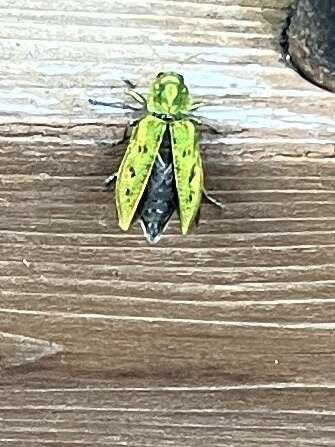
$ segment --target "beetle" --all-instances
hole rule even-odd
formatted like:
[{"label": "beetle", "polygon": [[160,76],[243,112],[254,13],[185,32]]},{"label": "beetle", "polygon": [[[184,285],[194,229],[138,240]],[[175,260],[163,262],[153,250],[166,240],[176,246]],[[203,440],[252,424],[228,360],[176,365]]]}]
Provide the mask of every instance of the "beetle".
[{"label": "beetle", "polygon": [[[204,174],[199,146],[198,119],[191,114],[203,104],[193,101],[182,75],[174,72],[160,72],[151,84],[147,98],[130,88],[126,93],[141,104],[144,115],[137,122],[132,131],[127,149],[117,172],[106,179],[106,186],[116,182],[115,193],[119,227],[126,232],[137,216],[146,238],[150,243],[156,243],[164,232],[173,213],[178,210],[182,235],[187,234],[198,217],[201,203],[203,197],[221,208],[225,207],[223,203],[211,197],[204,188]],[[90,100],[91,105],[118,105]]]}]

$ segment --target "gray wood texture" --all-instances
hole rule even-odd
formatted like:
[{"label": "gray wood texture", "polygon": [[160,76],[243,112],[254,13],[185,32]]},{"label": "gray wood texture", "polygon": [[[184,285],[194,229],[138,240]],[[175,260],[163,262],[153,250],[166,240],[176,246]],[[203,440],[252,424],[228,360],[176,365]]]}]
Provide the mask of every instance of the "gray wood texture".
[{"label": "gray wood texture", "polygon": [[[0,132],[0,447],[54,446],[207,447],[335,446],[335,402],[334,336],[335,324],[335,146],[334,95],[310,84],[280,62],[279,35],[289,2],[281,0],[226,0],[212,1],[132,0],[0,1],[0,99],[1,109]],[[200,225],[187,237],[181,237],[176,218],[159,245],[149,248],[136,224],[128,234],[118,231],[112,195],[102,191],[103,178],[116,169],[125,147],[110,147],[120,139],[130,115],[121,110],[89,106],[87,98],[125,101],[123,78],[132,79],[143,93],[156,72],[171,69],[183,73],[195,97],[207,103],[200,113],[223,130],[219,136],[203,128],[202,143],[207,187],[228,203],[224,213],[204,203]]]}]

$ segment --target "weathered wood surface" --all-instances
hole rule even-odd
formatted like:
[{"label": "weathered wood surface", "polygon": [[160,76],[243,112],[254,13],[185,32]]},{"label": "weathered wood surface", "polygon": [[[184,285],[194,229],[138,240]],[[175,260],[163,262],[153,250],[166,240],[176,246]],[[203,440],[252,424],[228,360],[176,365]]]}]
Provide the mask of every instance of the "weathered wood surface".
[{"label": "weathered wood surface", "polygon": [[[0,100],[1,104],[0,145],[0,240],[1,244],[0,363],[0,446],[9,446],[213,446],[335,446],[335,402],[334,338],[335,322],[335,229],[334,96],[308,83],[281,63],[277,43],[288,0],[169,1],[163,0],[83,1],[0,0],[1,26]],[[132,79],[145,91],[148,81],[159,71],[173,68],[184,74],[195,96],[208,102],[201,113],[229,129],[220,136],[204,132],[202,144],[209,188],[227,201],[225,213],[204,204],[201,225],[187,239],[180,236],[176,219],[158,247],[148,247],[136,225],[129,234],[119,233],[111,194],[102,192],[102,179],[116,168],[124,148],[108,148],[120,138],[128,118],[122,111],[89,106],[87,98],[124,100],[122,78]]]}]

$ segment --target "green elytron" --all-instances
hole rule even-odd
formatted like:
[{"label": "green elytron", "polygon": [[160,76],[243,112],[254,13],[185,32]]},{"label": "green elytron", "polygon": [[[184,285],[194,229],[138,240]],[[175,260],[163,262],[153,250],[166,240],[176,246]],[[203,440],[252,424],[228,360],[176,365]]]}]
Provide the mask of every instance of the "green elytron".
[{"label": "green elytron", "polygon": [[132,132],[126,153],[116,174],[111,177],[106,181],[110,182],[116,179],[116,204],[118,213],[119,225],[125,232],[129,228],[134,219],[138,216],[146,237],[151,242],[156,242],[165,228],[173,212],[177,208],[179,214],[182,234],[187,234],[198,215],[203,194],[211,201],[220,207],[224,206],[215,200],[210,198],[204,189],[204,179],[198,139],[197,120],[190,114],[203,104],[194,103],[181,75],[173,72],[159,73],[153,82],[146,99],[141,95],[133,90],[129,90],[128,94],[142,105],[145,116],[137,123]]}]

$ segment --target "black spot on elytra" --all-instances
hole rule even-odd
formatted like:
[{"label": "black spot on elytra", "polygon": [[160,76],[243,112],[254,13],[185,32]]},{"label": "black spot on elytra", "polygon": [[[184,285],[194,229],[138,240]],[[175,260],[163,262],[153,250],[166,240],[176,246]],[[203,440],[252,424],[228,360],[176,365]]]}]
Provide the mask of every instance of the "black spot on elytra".
[{"label": "black spot on elytra", "polygon": [[193,196],[191,193],[189,196],[189,202],[191,202],[193,198]]},{"label": "black spot on elytra", "polygon": [[185,158],[186,156],[186,150],[184,150],[182,154],[182,157]]},{"label": "black spot on elytra", "polygon": [[195,165],[193,165],[190,172],[189,178],[189,182],[191,182],[193,179],[195,175]]},{"label": "black spot on elytra", "polygon": [[148,151],[148,150],[147,146],[144,146],[143,149],[143,153],[147,153]]},{"label": "black spot on elytra", "polygon": [[130,190],[128,187],[125,192],[125,195],[128,196],[130,195]]},{"label": "black spot on elytra", "polygon": [[131,166],[129,169],[130,174],[132,178],[135,177],[136,173],[135,174],[135,169]]}]

